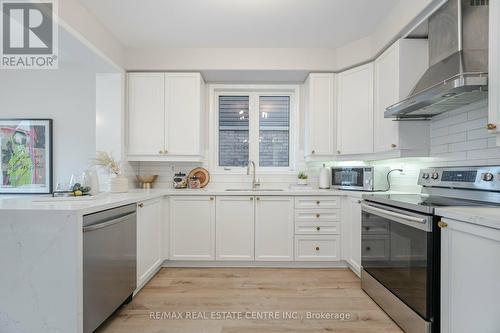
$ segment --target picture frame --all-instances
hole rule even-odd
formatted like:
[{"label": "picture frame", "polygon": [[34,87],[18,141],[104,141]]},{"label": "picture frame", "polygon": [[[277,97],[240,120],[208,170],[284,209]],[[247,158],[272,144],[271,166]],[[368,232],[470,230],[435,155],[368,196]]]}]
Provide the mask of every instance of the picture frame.
[{"label": "picture frame", "polygon": [[51,194],[53,190],[53,119],[6,119],[0,118],[0,194]]}]

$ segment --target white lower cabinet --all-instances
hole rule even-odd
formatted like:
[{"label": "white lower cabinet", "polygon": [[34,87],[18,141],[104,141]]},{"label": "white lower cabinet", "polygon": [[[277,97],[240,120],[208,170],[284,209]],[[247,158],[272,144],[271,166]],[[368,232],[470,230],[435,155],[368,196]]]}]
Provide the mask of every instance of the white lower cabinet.
[{"label": "white lower cabinet", "polygon": [[169,209],[170,217],[170,250],[169,256],[170,260],[215,260],[215,197],[211,196],[172,196],[170,199],[170,205]]},{"label": "white lower cabinet", "polygon": [[255,198],[255,261],[293,261],[294,217],[294,202],[292,197],[278,196],[261,196]]},{"label": "white lower cabinet", "polygon": [[254,260],[254,196],[218,196],[216,199],[216,260]]},{"label": "white lower cabinet", "polygon": [[500,230],[454,220],[442,219],[448,225],[442,229],[441,240],[441,333],[466,333],[470,332],[493,333],[499,332],[500,326],[499,306],[500,294]]},{"label": "white lower cabinet", "polygon": [[354,197],[345,197],[343,201],[342,212],[342,221],[341,225],[342,229],[342,256],[350,265],[355,273],[360,274],[361,266],[361,237],[362,233],[361,228],[361,219],[362,215],[361,210],[361,199]]},{"label": "white lower cabinet", "polygon": [[335,236],[327,235],[329,236],[305,235],[295,235],[295,261],[336,261],[340,260],[340,236]]},{"label": "white lower cabinet", "polygon": [[137,214],[137,287],[142,287],[162,263],[163,259],[162,238],[162,199],[160,198],[138,203]]}]

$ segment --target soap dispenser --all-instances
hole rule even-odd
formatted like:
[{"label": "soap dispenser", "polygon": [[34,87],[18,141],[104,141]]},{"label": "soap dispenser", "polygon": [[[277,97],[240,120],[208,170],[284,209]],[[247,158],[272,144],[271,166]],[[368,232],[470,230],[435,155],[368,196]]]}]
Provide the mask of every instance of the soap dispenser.
[{"label": "soap dispenser", "polygon": [[330,170],[323,163],[323,167],[320,169],[319,178],[319,188],[322,189],[329,189],[330,187]]}]

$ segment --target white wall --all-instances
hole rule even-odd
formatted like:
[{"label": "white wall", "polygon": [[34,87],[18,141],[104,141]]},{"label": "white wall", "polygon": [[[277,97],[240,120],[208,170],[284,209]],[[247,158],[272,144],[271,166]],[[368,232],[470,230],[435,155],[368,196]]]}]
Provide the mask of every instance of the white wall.
[{"label": "white wall", "polygon": [[1,72],[0,79],[0,118],[50,118],[54,119],[53,128],[54,184],[61,182],[68,182],[72,173],[82,172],[85,168],[90,157],[95,156],[96,137],[95,132],[95,73],[75,67],[67,67],[56,70],[6,70]]}]

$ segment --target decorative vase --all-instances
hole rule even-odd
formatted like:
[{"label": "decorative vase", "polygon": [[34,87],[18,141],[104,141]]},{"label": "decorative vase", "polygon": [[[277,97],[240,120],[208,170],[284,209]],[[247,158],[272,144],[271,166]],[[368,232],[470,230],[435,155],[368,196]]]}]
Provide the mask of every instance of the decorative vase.
[{"label": "decorative vase", "polygon": [[122,175],[117,175],[117,176],[110,179],[110,192],[115,193],[123,193],[128,191],[128,178]]},{"label": "decorative vase", "polygon": [[307,179],[298,179],[297,182],[298,185],[307,185]]}]

